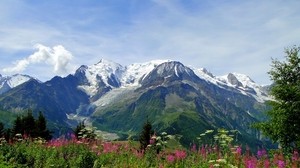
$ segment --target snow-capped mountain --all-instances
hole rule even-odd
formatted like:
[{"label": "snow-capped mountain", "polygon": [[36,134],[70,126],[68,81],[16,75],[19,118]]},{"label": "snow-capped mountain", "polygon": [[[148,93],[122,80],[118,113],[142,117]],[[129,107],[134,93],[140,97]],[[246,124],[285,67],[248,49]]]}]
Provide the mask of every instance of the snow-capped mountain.
[{"label": "snow-capped mountain", "polygon": [[0,86],[6,86],[10,88],[9,92],[0,94],[0,108],[11,111],[30,108],[36,111],[43,110],[47,118],[54,122],[62,124],[69,124],[77,120],[84,118],[101,130],[127,133],[138,132],[147,117],[154,122],[154,127],[171,133],[184,135],[186,143],[190,143],[194,137],[205,130],[223,127],[227,129],[237,129],[247,137],[250,142],[254,141],[255,135],[249,127],[250,124],[260,119],[263,111],[267,108],[263,101],[270,100],[266,88],[256,83],[247,75],[232,73],[222,76],[216,76],[203,67],[199,69],[187,66],[177,61],[165,60],[156,60],[143,63],[135,63],[127,66],[123,66],[112,61],[102,59],[94,65],[83,65],[77,69],[75,73],[63,78],[56,77],[44,83],[17,75],[10,78],[0,76]]},{"label": "snow-capped mountain", "polygon": [[4,76],[0,75],[0,94],[2,94],[17,86],[18,86],[30,80],[31,79],[32,79],[34,78],[27,75],[15,74],[17,75],[2,77]]},{"label": "snow-capped mountain", "polygon": [[[230,73],[226,75],[222,76],[215,76],[210,72],[204,68],[197,69],[193,67],[188,67],[178,62],[169,60],[155,60],[143,63],[135,63],[124,67],[117,63],[107,60],[101,59],[99,63],[89,66],[83,65],[76,71],[75,76],[82,78],[83,83],[79,87],[87,93],[88,95],[93,96],[97,94],[99,88],[104,86],[110,89],[133,87],[137,87],[144,83],[149,82],[150,77],[155,78],[151,80],[156,80],[158,73],[173,72],[178,78],[178,73],[182,73],[182,71],[190,71],[187,73],[194,73],[200,78],[219,87],[232,90],[233,89],[243,94],[254,97],[258,101],[263,102],[270,99],[265,90],[262,86],[254,82],[251,78],[246,75],[241,74],[237,73]],[[160,65],[160,70],[156,71],[154,76],[152,71]],[[174,62],[179,64],[176,66],[174,66]],[[170,63],[162,66],[163,63]],[[190,68],[192,70],[186,70],[186,68]],[[151,76],[148,75],[152,72]]]},{"label": "snow-capped mountain", "polygon": [[81,78],[81,85],[78,87],[85,91],[88,95],[93,96],[98,93],[99,87],[105,86],[113,88],[120,87],[121,83],[120,79],[124,71],[124,69],[121,65],[108,60],[101,59],[98,63],[91,66],[82,65],[76,72],[75,75],[76,77]]},{"label": "snow-capped mountain", "polygon": [[140,85],[141,80],[142,80],[157,66],[165,62],[170,62],[170,60],[154,60],[152,61],[151,61],[143,63],[135,63],[130,65],[126,67],[124,73],[122,74],[121,81],[123,87],[130,86],[136,86]]}]

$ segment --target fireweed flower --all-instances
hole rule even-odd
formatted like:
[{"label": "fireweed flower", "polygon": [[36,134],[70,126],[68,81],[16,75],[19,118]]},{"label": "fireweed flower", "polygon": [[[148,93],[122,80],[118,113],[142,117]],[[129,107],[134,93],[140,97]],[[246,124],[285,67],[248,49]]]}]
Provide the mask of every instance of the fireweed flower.
[{"label": "fireweed flower", "polygon": [[175,153],[176,158],[180,160],[185,158],[186,156],[186,152],[184,151],[176,150]]},{"label": "fireweed flower", "polygon": [[295,161],[297,161],[299,159],[299,155],[298,151],[294,151],[292,156],[292,160]]},{"label": "fireweed flower", "polygon": [[193,152],[196,152],[197,151],[196,147],[197,149],[196,144],[193,144],[191,148],[192,153]]},{"label": "fireweed flower", "polygon": [[267,153],[265,149],[261,149],[263,150],[258,150],[257,153],[257,157],[260,158],[264,157],[268,154]]},{"label": "fireweed flower", "polygon": [[175,156],[171,155],[167,155],[167,160],[169,163],[173,163],[175,160]]},{"label": "fireweed flower", "polygon": [[285,162],[281,160],[278,160],[278,168],[285,168]]},{"label": "fireweed flower", "polygon": [[239,145],[236,149],[236,153],[240,155],[241,155],[242,151],[242,149]]},{"label": "fireweed flower", "polygon": [[267,158],[264,162],[264,168],[269,168],[270,166],[270,162]]}]

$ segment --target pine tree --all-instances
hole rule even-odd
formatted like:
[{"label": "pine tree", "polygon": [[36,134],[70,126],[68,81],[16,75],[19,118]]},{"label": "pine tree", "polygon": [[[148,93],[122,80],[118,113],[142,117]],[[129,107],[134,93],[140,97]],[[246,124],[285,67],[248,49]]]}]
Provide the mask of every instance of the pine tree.
[{"label": "pine tree", "polygon": [[82,132],[85,128],[84,121],[83,121],[79,123],[74,130],[74,133],[77,139],[83,138],[80,136],[82,136]]},{"label": "pine tree", "polygon": [[4,128],[4,125],[1,121],[0,123],[0,138],[4,136],[4,130],[5,132]]},{"label": "pine tree", "polygon": [[144,123],[142,131],[140,134],[139,140],[140,144],[140,148],[141,150],[145,150],[150,143],[151,136],[153,135],[154,131],[152,130],[152,126],[148,119],[146,119],[148,120]]},{"label": "pine tree", "polygon": [[286,62],[281,62],[277,60],[273,60],[272,64],[272,68],[269,73],[274,85],[271,89],[271,94],[275,100],[271,102],[272,109],[267,113],[269,118],[267,121],[257,124],[256,127],[262,130],[263,134],[271,138],[274,142],[279,142],[282,147],[286,149],[295,148],[300,148],[300,83],[300,54],[299,56],[300,47],[295,46],[286,50]]},{"label": "pine tree", "polygon": [[20,116],[17,116],[16,120],[14,122],[12,130],[12,136],[15,136],[17,134],[24,134],[23,120],[22,119]]},{"label": "pine tree", "polygon": [[29,109],[26,116],[21,116],[23,117],[18,116],[14,122],[13,127],[11,132],[13,137],[14,136],[17,134],[21,134],[22,136],[26,136],[25,135],[31,138],[35,138],[40,137],[46,140],[50,140],[52,137],[52,132],[47,129],[47,123],[45,118],[44,116],[40,111],[39,114],[38,118],[36,121],[34,118],[31,111]]},{"label": "pine tree", "polygon": [[36,134],[35,137],[40,137],[46,140],[50,140],[52,137],[51,133],[47,128],[47,123],[45,118],[42,112],[39,112],[39,114],[38,118],[35,123],[36,130],[35,133]]},{"label": "pine tree", "polygon": [[34,138],[32,137],[36,137],[36,127],[35,120],[32,114],[32,111],[30,110],[28,110],[27,115],[23,117],[24,134],[24,135]]},{"label": "pine tree", "polygon": [[9,141],[12,137],[11,133],[12,133],[11,129],[10,128],[6,128],[8,129],[5,129],[4,134],[4,138],[5,138],[8,143]]}]

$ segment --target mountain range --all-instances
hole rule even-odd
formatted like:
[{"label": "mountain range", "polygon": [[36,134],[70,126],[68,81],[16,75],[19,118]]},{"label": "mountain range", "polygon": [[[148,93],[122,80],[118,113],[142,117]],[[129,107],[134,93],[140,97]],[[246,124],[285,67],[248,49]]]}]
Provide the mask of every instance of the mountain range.
[{"label": "mountain range", "polygon": [[265,102],[272,99],[268,94],[268,86],[262,86],[256,83],[247,75],[232,73],[222,76],[215,76],[204,68],[199,69],[187,66],[177,61],[163,60],[156,60],[144,63],[136,63],[126,66],[107,60],[101,59],[98,63],[89,66],[83,65],[77,69],[75,73],[64,77],[57,76],[46,82],[42,82],[35,78],[25,75],[14,75],[10,77],[0,77],[0,108],[7,111],[16,112],[31,108],[35,112],[42,111],[50,122],[59,130],[62,125],[72,127],[81,119],[100,130],[115,133],[120,137],[126,138],[131,135],[138,135],[144,122],[148,119],[152,124],[156,132],[166,131],[170,134],[177,134],[182,135],[182,143],[187,144],[195,140],[198,135],[208,129],[225,128],[229,130],[235,129],[240,132],[240,142],[256,145],[261,143],[257,136],[258,132],[251,128],[251,123],[264,119],[264,113],[268,108]]}]

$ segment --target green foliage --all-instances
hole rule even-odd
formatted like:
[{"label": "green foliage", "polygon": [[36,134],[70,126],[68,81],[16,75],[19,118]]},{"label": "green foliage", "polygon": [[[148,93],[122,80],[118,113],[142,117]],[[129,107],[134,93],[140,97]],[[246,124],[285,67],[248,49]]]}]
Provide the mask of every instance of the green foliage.
[{"label": "green foliage", "polygon": [[296,151],[287,155],[283,155],[281,151],[277,150],[272,152],[263,150],[258,151],[257,154],[252,154],[247,150],[243,152],[241,147],[233,147],[229,150],[225,150],[208,146],[204,146],[198,150],[178,149],[161,151],[158,155],[155,150],[149,150],[148,152],[144,153],[126,142],[83,141],[78,142],[73,140],[58,139],[57,141],[53,141],[43,144],[27,141],[22,141],[17,143],[0,145],[0,168],[12,167],[25,168],[29,167],[38,168],[42,167],[49,168],[56,167],[60,168],[71,167],[87,167],[87,168],[114,167],[179,167],[177,168],[186,167],[196,168],[225,167],[223,168],[232,167],[246,168],[253,167],[261,168],[266,167],[300,167],[300,160],[299,153]]},{"label": "green foliage", "polygon": [[36,126],[35,131],[36,137],[40,137],[46,140],[50,140],[52,138],[51,133],[47,128],[47,122],[43,114],[41,113],[43,112],[39,112],[39,114],[38,118],[35,122],[35,128]]},{"label": "green foliage", "polygon": [[74,133],[77,139],[86,139],[93,140],[97,138],[97,135],[95,133],[95,129],[90,127],[86,127],[84,124],[84,122],[80,122],[77,126],[74,131]]},{"label": "green foliage", "polygon": [[4,125],[1,121],[0,123],[0,138],[4,136],[4,130],[5,132],[4,128]]},{"label": "green foliage", "polygon": [[79,136],[80,131],[84,129],[85,127],[84,122],[83,121],[79,123],[74,130],[74,133],[77,139],[79,139],[79,138],[80,134]]},{"label": "green foliage", "polygon": [[35,119],[34,118],[31,111],[29,110],[25,116],[17,116],[16,120],[14,122],[13,127],[11,132],[13,137],[14,136],[17,135],[26,136],[31,138],[35,138],[40,137],[46,140],[50,140],[52,138],[51,133],[46,127],[47,123],[45,118],[41,112],[39,112],[39,115],[37,120]]},{"label": "green foliage", "polygon": [[140,134],[139,140],[140,144],[140,148],[141,150],[145,150],[150,143],[151,136],[153,135],[154,131],[152,130],[152,126],[148,119],[146,119],[148,120],[144,123],[142,131]]},{"label": "green foliage", "polygon": [[256,124],[255,127],[259,128],[266,136],[270,137],[273,141],[278,142],[286,149],[295,147],[300,148],[300,83],[300,59],[299,55],[300,47],[294,47],[286,49],[286,60],[282,62],[276,59],[272,61],[272,68],[269,72],[270,76],[274,83],[274,85],[271,89],[271,94],[275,100],[269,103],[273,107],[267,114],[269,118],[267,121]]}]

